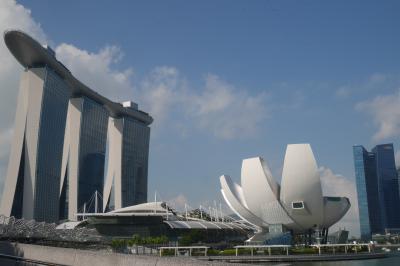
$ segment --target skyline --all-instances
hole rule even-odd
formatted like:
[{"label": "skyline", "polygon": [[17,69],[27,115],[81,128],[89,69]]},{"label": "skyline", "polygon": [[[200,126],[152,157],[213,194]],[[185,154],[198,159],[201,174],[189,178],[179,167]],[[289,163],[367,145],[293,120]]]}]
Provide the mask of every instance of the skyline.
[{"label": "skyline", "polygon": [[[308,142],[313,146],[323,176],[322,181],[337,184],[348,190],[348,183],[354,187],[354,172],[352,157],[352,144],[362,144],[369,149],[376,144],[393,142],[396,150],[399,145],[400,122],[396,117],[400,112],[399,77],[399,55],[396,51],[400,41],[396,30],[400,23],[397,14],[400,4],[393,2],[342,2],[323,4],[305,1],[301,4],[290,2],[257,2],[251,5],[220,3],[187,4],[183,2],[158,3],[156,7],[149,4],[123,4],[116,6],[99,3],[87,22],[86,11],[92,4],[76,2],[72,5],[25,1],[18,2],[26,7],[17,6],[11,1],[4,1],[0,8],[1,15],[0,30],[8,28],[21,28],[41,41],[49,43],[56,51],[58,56],[76,76],[89,86],[114,100],[132,100],[139,103],[139,107],[155,117],[150,144],[149,179],[149,200],[156,190],[165,201],[183,195],[193,206],[210,199],[221,201],[218,189],[218,176],[229,173],[236,182],[240,177],[240,163],[245,157],[262,156],[268,160],[275,176],[280,178],[285,144]],[[8,159],[9,142],[15,111],[11,106],[16,103],[19,75],[21,69],[6,52],[3,42],[0,53],[5,62],[0,69],[0,80],[6,89],[2,89],[0,122],[1,130],[1,171],[4,175]],[[73,20],[69,19],[72,9],[76,9]],[[101,19],[106,13],[113,21]],[[92,70],[87,65],[97,65]],[[149,18],[152,13],[157,19]]]}]

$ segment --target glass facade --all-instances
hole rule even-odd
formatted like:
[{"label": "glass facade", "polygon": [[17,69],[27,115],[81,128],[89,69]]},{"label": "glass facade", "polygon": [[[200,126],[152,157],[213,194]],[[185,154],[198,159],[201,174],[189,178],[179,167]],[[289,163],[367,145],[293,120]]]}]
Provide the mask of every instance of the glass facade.
[{"label": "glass facade", "polygon": [[[79,164],[78,187],[78,209],[81,209],[86,202],[86,212],[95,212],[94,200],[94,196],[96,189],[99,193],[103,193],[104,177],[104,167],[106,147],[108,116],[107,110],[101,105],[86,97],[82,97],[83,101],[81,123],[79,153]],[[99,200],[98,211],[102,210],[102,201]]]},{"label": "glass facade", "polygon": [[369,218],[370,217],[368,208],[367,181],[365,165],[366,165],[364,157],[368,156],[366,150],[361,146],[354,146],[353,151],[355,171],[356,182],[358,202],[359,213],[360,227],[361,239],[369,239],[371,236],[371,230]]},{"label": "glass facade", "polygon": [[144,124],[131,118],[124,117],[122,152],[122,169],[121,178],[122,183],[121,185],[122,189],[121,193],[122,199],[122,207],[143,203],[147,201],[147,184],[148,164],[150,128]]},{"label": "glass facade", "polygon": [[400,204],[398,185],[398,179],[394,163],[393,144],[377,145],[370,153],[363,146],[359,145],[353,147],[353,151],[357,192],[359,209],[359,213],[361,237],[364,239],[370,239],[372,233],[383,233],[385,228],[396,227],[400,227],[399,223],[396,224],[398,215],[395,210],[396,204]]},{"label": "glass facade", "polygon": [[398,177],[395,164],[394,152],[392,144],[385,144],[381,145],[377,145],[372,151],[376,157],[376,167],[377,177],[379,181],[378,187],[379,187],[380,200],[380,204],[382,212],[382,222],[385,228],[400,228],[400,214],[399,207],[400,203],[399,192],[399,186]]},{"label": "glass facade", "polygon": [[68,169],[67,167],[65,177],[63,183],[62,189],[60,197],[59,210],[59,220],[66,220],[68,217],[69,197],[69,182]]},{"label": "glass facade", "polygon": [[39,221],[54,222],[58,221],[59,213],[59,200],[61,163],[68,103],[70,91],[62,78],[57,75],[54,71],[47,67],[44,67],[44,80],[42,101],[39,132],[37,148],[36,174],[34,200],[34,220]]}]

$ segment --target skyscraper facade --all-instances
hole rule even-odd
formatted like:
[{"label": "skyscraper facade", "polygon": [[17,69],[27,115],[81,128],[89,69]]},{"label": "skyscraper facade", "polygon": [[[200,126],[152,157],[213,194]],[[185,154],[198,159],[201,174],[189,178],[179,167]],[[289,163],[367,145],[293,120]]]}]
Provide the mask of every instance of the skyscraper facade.
[{"label": "skyscraper facade", "polygon": [[400,205],[399,186],[399,182],[397,173],[396,169],[394,153],[393,144],[384,144],[382,145],[378,145],[371,151],[375,154],[376,170],[379,190],[380,200],[380,205],[382,209],[382,222],[385,228],[400,228]]},{"label": "skyscraper facade", "polygon": [[[64,141],[63,160],[61,176],[62,184],[60,197],[66,200],[60,201],[60,220],[67,219],[72,220],[77,212],[95,212],[101,210],[101,205],[96,211],[94,204],[88,205],[86,209],[85,203],[89,203],[96,191],[102,194],[104,183],[104,172],[107,132],[108,114],[107,110],[100,104],[85,96],[71,99],[69,103]],[[85,206],[84,210],[81,209]]]},{"label": "skyscraper facade", "polygon": [[[145,202],[147,198],[147,183],[148,161],[149,139],[150,131],[148,127],[141,122],[130,118],[111,119],[109,121],[109,132],[111,137],[109,139],[107,156],[108,158],[106,166],[107,170],[103,201],[104,210],[115,209]],[[136,193],[131,193],[133,191]]]},{"label": "skyscraper facade", "polygon": [[[110,178],[113,184],[119,182],[120,186],[113,186],[113,197],[120,200],[117,206],[124,207],[133,204],[147,201],[147,171],[150,130],[149,126],[153,120],[148,114],[139,110],[136,104],[123,104],[113,102],[95,92],[77,80],[65,66],[56,59],[54,51],[47,47],[43,47],[31,37],[20,31],[9,31],[4,34],[5,42],[10,51],[25,68],[20,85],[15,123],[15,127],[8,168],[0,210],[1,214],[40,221],[55,222],[61,219],[75,220],[77,212],[83,211],[83,207],[87,206],[86,212],[95,212],[105,208],[100,203],[97,210],[89,203],[95,192],[102,193],[108,191],[105,186]],[[113,169],[119,166],[118,180],[114,180],[114,176],[106,175],[109,166]],[[109,155],[109,150],[116,152],[116,148],[109,145],[117,143],[120,154]]]},{"label": "skyscraper facade", "polygon": [[392,144],[377,145],[370,153],[364,147],[360,145],[353,146],[353,151],[355,172],[359,211],[361,237],[364,239],[370,239],[372,233],[383,233],[385,228],[395,228],[400,226],[400,217],[396,212],[396,205],[400,204],[398,177],[395,166],[393,148]]},{"label": "skyscraper facade", "polygon": [[29,68],[22,74],[15,123],[15,132],[13,138],[2,203],[3,213],[9,213],[18,218],[34,219],[40,221],[49,221],[53,222],[58,220],[58,209],[59,197],[58,192],[60,185],[59,175],[61,167],[62,148],[69,95],[65,81],[48,66]]}]

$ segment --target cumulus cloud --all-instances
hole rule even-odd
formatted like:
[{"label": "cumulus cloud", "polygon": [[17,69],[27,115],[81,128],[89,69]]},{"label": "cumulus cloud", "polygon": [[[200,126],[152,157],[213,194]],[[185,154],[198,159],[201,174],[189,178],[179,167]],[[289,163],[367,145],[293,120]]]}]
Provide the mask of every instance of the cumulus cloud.
[{"label": "cumulus cloud", "polygon": [[[155,118],[155,125],[164,123],[170,114],[178,114],[181,119],[185,120],[193,127],[209,133],[219,138],[228,139],[253,136],[256,132],[262,121],[267,117],[266,100],[266,95],[263,93],[255,95],[249,95],[246,90],[241,90],[223,80],[216,75],[210,74],[206,75],[204,79],[204,85],[199,88],[192,88],[175,67],[156,67],[141,85],[139,94],[145,106]],[[180,118],[175,116],[175,120]]]},{"label": "cumulus cloud", "polygon": [[184,90],[185,90],[185,83],[179,72],[176,68],[167,66],[161,66],[153,69],[144,79],[141,83],[138,89],[138,94],[140,98],[140,102],[144,107],[155,119],[154,126],[159,126],[164,124],[164,123],[169,117],[171,110],[178,107],[177,105],[182,103]]},{"label": "cumulus cloud", "polygon": [[359,236],[360,232],[359,225],[358,202],[357,198],[355,182],[341,175],[335,174],[331,169],[324,167],[320,167],[321,182],[323,191],[323,195],[328,196],[343,196],[349,198],[351,206],[346,215],[337,223],[330,228],[331,232],[335,231],[340,228],[345,228],[350,231],[351,236]]},{"label": "cumulus cloud", "polygon": [[67,66],[74,76],[99,93],[115,101],[131,100],[133,96],[133,88],[130,81],[133,71],[132,67],[121,70],[115,69],[115,65],[123,58],[123,54],[119,47],[115,46],[106,46],[96,53],[89,52],[85,50],[80,49],[75,46],[70,44],[62,43],[55,49],[58,60]]},{"label": "cumulus cloud", "polygon": [[[15,111],[13,107],[15,106],[20,74],[22,68],[16,61],[10,53],[3,41],[0,41],[0,56],[1,60],[0,69],[0,80],[2,97],[0,97],[0,131],[4,130],[10,127],[13,115]],[[7,30],[12,29],[19,29],[29,33],[34,37],[43,42],[46,42],[46,37],[40,25],[32,19],[30,10],[18,4],[12,0],[0,1],[0,32],[2,33]]]},{"label": "cumulus cloud", "polygon": [[210,131],[216,136],[225,139],[253,136],[257,131],[259,125],[266,117],[267,112],[266,107],[266,95],[262,93],[254,96],[250,95],[244,90],[240,90],[232,85],[224,81],[215,75],[210,74],[205,77],[205,85],[201,93],[197,95],[192,95],[192,98],[187,102],[192,103],[190,107],[190,114],[197,119],[201,128]]},{"label": "cumulus cloud", "polygon": [[374,123],[378,128],[377,132],[374,134],[373,139],[375,141],[380,141],[392,137],[397,137],[400,133],[400,90],[392,94],[378,96],[369,101],[362,102],[357,104],[356,107],[357,110],[362,111],[368,114],[372,117]]},{"label": "cumulus cloud", "polygon": [[1,178],[2,177],[6,175],[6,166],[8,162],[8,156],[10,149],[10,144],[12,137],[13,131],[12,127],[7,129],[3,129],[0,133],[0,194],[1,193],[4,182],[4,178]]}]

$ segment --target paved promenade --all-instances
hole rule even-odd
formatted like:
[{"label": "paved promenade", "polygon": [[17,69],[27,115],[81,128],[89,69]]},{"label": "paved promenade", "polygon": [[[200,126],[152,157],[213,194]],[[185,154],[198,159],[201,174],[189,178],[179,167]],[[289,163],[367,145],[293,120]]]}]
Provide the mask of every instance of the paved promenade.
[{"label": "paved promenade", "polygon": [[[147,255],[138,255],[118,254],[109,252],[101,251],[79,250],[75,249],[54,247],[16,243],[4,242],[0,242],[0,266],[1,265],[56,265],[87,266],[136,266],[150,266],[195,265],[244,265],[237,263],[231,263],[220,261],[216,261],[198,260],[193,257],[163,257]],[[31,261],[16,261],[1,255],[2,254],[26,259]]]},{"label": "paved promenade", "polygon": [[233,263],[249,263],[276,262],[297,262],[301,261],[305,262],[310,261],[328,261],[357,260],[372,259],[385,258],[389,255],[385,253],[359,253],[357,254],[338,254],[306,255],[278,255],[264,256],[266,255],[248,256],[243,255],[239,256],[216,256],[200,257],[196,257],[200,260],[217,261],[221,261]]}]

